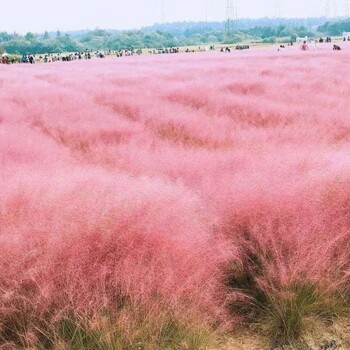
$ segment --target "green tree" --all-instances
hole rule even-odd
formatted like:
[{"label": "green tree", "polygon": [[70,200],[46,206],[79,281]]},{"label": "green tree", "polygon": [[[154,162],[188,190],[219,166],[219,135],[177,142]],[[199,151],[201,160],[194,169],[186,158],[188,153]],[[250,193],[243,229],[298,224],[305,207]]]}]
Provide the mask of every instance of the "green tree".
[{"label": "green tree", "polygon": [[29,32],[24,36],[26,37],[24,37],[26,41],[30,41],[30,42],[35,40],[36,37],[35,34],[34,34],[30,32]]},{"label": "green tree", "polygon": [[0,32],[0,42],[5,42],[11,40],[12,36],[13,35],[11,35],[6,32]]}]

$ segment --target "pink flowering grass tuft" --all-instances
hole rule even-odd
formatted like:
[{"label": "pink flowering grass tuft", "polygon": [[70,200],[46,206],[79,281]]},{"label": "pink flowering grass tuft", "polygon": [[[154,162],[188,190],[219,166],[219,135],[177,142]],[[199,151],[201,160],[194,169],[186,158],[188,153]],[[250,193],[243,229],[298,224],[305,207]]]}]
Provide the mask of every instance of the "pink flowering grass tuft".
[{"label": "pink flowering grass tuft", "polygon": [[[1,66],[0,115],[0,342],[25,348],[29,343],[54,344],[69,342],[62,334],[62,320],[70,319],[75,325],[64,323],[65,333],[88,332],[93,333],[102,327],[117,329],[128,336],[118,346],[146,341],[153,349],[164,346],[160,339],[178,336],[182,343],[191,329],[224,329],[240,320],[252,320],[261,315],[272,319],[271,334],[282,341],[299,336],[307,316],[334,317],[345,311],[350,283],[350,164],[349,79],[347,71],[350,48],[335,54],[326,46],[319,51],[304,53],[291,49],[284,52],[262,51],[223,55],[216,53],[143,57],[87,62],[56,63],[32,66]],[[193,349],[200,348],[199,343],[191,338]],[[172,332],[161,333],[165,323]],[[84,348],[99,348],[92,341]]]}]

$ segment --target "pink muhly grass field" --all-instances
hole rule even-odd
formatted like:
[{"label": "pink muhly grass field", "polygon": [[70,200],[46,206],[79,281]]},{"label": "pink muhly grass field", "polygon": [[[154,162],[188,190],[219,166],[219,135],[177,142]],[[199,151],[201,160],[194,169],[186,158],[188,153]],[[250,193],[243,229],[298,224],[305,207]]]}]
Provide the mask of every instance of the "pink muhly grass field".
[{"label": "pink muhly grass field", "polygon": [[[225,329],[267,307],[283,317],[286,299],[303,289],[297,287],[308,285],[319,299],[330,301],[322,307],[335,316],[338,310],[333,299],[346,298],[350,285],[350,80],[349,69],[350,51],[334,52],[325,49],[317,52],[275,51],[240,52],[229,55],[217,53],[136,57],[114,60],[28,65],[0,66],[0,342],[26,348],[39,327],[49,329],[55,322],[74,313],[93,320],[107,313],[113,322],[130,335],[129,342],[137,338],[137,328],[126,310],[139,313],[148,321],[158,318],[156,329],[168,318],[197,329]],[[317,313],[305,310],[305,316]]]}]

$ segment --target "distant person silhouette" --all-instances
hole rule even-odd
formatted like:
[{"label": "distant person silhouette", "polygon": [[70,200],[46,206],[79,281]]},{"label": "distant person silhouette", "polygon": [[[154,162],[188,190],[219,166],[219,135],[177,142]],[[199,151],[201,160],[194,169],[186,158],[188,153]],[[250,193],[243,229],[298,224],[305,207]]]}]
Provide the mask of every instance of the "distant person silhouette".
[{"label": "distant person silhouette", "polygon": [[301,50],[303,51],[305,51],[309,50],[309,47],[306,41],[305,40],[301,46]]}]

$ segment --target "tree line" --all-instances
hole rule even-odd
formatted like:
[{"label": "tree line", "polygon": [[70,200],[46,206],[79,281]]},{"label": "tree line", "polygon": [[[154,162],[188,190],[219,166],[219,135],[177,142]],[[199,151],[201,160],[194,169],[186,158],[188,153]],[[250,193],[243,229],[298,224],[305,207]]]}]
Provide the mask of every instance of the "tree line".
[{"label": "tree line", "polygon": [[158,24],[138,30],[106,30],[100,29],[61,33],[61,31],[38,34],[29,32],[23,35],[16,33],[0,32],[0,50],[9,54],[33,54],[54,53],[75,52],[89,50],[114,50],[148,48],[157,48],[215,44],[219,43],[232,44],[246,42],[259,42],[268,43],[294,41],[297,36],[315,36],[319,33],[324,33],[328,35],[339,35],[344,31],[350,31],[350,21],[330,22],[324,23],[326,19],[269,19],[265,18],[256,20],[239,20],[231,34],[224,33],[224,22],[183,22],[167,24]]}]

